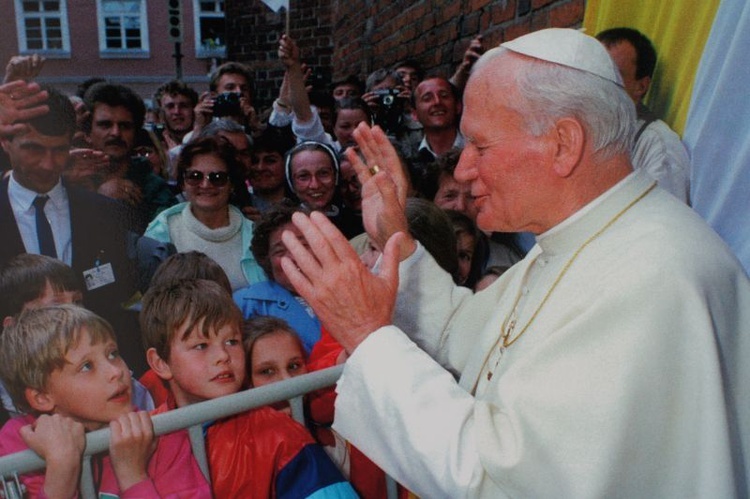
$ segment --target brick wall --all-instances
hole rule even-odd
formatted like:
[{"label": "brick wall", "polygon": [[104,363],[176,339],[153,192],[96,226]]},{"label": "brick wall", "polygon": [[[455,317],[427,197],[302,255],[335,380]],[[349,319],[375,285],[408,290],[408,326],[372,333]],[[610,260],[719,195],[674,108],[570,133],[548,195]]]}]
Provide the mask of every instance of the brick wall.
[{"label": "brick wall", "polygon": [[[278,38],[285,32],[285,13],[276,14],[258,0],[229,0],[225,2],[228,51],[228,59],[244,62],[254,69],[256,77],[255,99],[261,106],[269,104],[277,97],[284,70],[277,57]],[[330,81],[333,55],[333,26],[330,0],[291,0],[292,6],[290,29],[292,36],[299,44],[304,60],[315,69],[320,78]]]},{"label": "brick wall", "polygon": [[[547,27],[579,27],[583,19],[585,0],[397,0],[390,1],[360,0],[292,0],[291,36],[299,42],[304,60],[317,69],[322,81],[354,73],[364,77],[372,71],[407,58],[415,59],[429,72],[452,74],[471,38],[481,33],[487,48],[529,32]],[[284,70],[276,58],[277,40],[286,27],[284,14],[275,14],[258,0],[226,0],[229,58],[245,62],[255,69],[257,80],[256,98],[261,105],[269,103],[277,93]]]}]

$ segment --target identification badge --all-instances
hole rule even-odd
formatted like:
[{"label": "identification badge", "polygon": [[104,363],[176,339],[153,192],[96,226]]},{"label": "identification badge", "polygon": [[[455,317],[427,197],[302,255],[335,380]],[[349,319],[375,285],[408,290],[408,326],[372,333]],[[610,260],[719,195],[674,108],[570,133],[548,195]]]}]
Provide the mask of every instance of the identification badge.
[{"label": "identification badge", "polygon": [[85,279],[86,289],[90,291],[115,282],[115,277],[111,263],[107,263],[105,264],[96,266],[91,269],[84,271],[83,274]]}]

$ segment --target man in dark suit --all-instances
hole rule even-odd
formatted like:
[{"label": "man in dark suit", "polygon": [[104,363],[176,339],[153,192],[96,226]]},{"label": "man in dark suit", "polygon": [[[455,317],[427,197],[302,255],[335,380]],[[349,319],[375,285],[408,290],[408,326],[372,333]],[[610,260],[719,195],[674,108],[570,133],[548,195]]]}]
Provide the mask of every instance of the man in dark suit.
[{"label": "man in dark suit", "polygon": [[125,311],[121,306],[136,290],[135,268],[127,253],[128,230],[133,225],[129,213],[121,204],[98,194],[67,186],[61,180],[61,175],[69,160],[70,143],[75,129],[75,112],[67,97],[52,88],[46,88],[48,113],[24,122],[25,128],[0,140],[10,159],[12,173],[0,183],[0,233],[3,239],[0,249],[0,266],[19,253],[41,253],[60,259],[72,267],[83,284],[85,305],[111,322],[116,331],[121,354],[137,374],[146,367],[134,313]]}]

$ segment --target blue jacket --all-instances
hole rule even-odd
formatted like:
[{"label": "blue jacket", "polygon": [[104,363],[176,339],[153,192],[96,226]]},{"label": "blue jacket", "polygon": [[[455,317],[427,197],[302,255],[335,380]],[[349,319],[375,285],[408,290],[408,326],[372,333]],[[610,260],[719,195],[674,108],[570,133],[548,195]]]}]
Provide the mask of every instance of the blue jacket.
[{"label": "blue jacket", "polygon": [[263,315],[277,317],[285,320],[299,335],[308,355],[321,335],[321,324],[317,317],[311,317],[291,292],[274,281],[263,281],[238,290],[233,295],[234,300],[241,310],[245,319],[258,315]]}]

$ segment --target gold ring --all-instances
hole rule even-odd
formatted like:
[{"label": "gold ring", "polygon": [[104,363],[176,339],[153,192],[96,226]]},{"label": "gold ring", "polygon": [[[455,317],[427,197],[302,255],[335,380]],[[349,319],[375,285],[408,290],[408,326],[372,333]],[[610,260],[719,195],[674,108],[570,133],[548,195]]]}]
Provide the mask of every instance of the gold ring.
[{"label": "gold ring", "polygon": [[378,165],[374,165],[368,169],[371,175],[376,175],[380,170],[380,169]]}]

